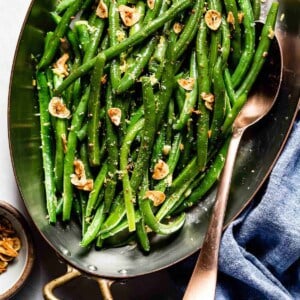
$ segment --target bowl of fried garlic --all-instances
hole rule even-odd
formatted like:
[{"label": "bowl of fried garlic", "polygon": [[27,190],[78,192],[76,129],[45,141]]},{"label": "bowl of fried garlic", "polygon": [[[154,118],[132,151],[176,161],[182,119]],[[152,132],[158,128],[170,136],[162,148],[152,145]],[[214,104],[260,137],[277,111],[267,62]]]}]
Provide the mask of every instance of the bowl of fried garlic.
[{"label": "bowl of fried garlic", "polygon": [[20,289],[30,273],[33,265],[34,257],[34,251],[31,237],[30,237],[28,225],[23,216],[18,210],[6,202],[0,200],[0,300],[4,299],[8,299],[11,297]]}]

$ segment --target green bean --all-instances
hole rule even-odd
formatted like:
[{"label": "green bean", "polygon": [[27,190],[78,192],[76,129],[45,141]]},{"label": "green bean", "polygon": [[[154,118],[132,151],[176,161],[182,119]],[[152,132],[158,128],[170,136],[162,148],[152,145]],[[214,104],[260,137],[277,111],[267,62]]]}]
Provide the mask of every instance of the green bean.
[{"label": "green bean", "polygon": [[89,161],[92,166],[100,166],[100,150],[99,133],[100,111],[101,78],[103,74],[103,70],[105,63],[105,57],[102,53],[100,56],[97,56],[97,63],[94,68],[91,78],[91,90],[89,99],[88,110],[88,135],[89,157]]},{"label": "green bean", "polygon": [[244,31],[245,35],[245,39],[244,48],[240,58],[239,62],[232,75],[232,84],[235,89],[244,79],[244,77],[250,66],[254,54],[255,40],[254,20],[253,13],[251,5],[250,0],[237,0],[240,6],[244,13],[243,22],[245,29]]},{"label": "green bean", "polygon": [[165,1],[159,0],[155,0],[154,4],[154,8],[153,9],[149,8],[148,9],[144,18],[143,23],[145,27],[149,22],[150,22],[154,20],[158,15],[162,6]]},{"label": "green bean", "polygon": [[[145,25],[143,29],[114,46],[108,48],[103,51],[103,53],[108,61],[115,57],[125,50],[136,45],[141,43],[157,30],[163,26],[166,22],[174,18],[177,14],[186,9],[192,4],[193,0],[180,0],[174,4],[165,12],[160,16],[154,20]],[[56,93],[58,94],[62,93],[65,88],[70,85],[73,81],[87,73],[94,65],[96,63],[97,57],[96,57],[83,64],[68,76],[60,86],[56,89]],[[102,53],[97,55],[102,55]]]},{"label": "green bean", "polygon": [[225,68],[223,76],[224,80],[225,87],[227,96],[228,96],[230,103],[230,105],[234,105],[234,104],[236,100],[235,91],[232,85],[231,76],[229,71],[228,68]]},{"label": "green bean", "polygon": [[60,21],[47,44],[47,48],[45,48],[43,55],[37,67],[40,70],[46,68],[51,62],[55,55],[60,43],[60,40],[64,35],[66,31],[67,30],[72,17],[79,11],[82,6],[83,2],[83,0],[75,0],[74,3],[72,3],[71,7],[70,5],[63,15],[61,21]]},{"label": "green bean", "polygon": [[[128,221],[129,220],[125,219],[115,227],[111,229],[111,230],[101,234],[101,239],[104,240],[117,235],[124,231],[124,230],[128,230]],[[138,210],[137,212],[136,210],[135,214],[135,218],[136,222],[139,222],[141,220],[141,216]]]},{"label": "green bean", "polygon": [[[92,28],[90,33],[90,41],[88,45],[85,50],[85,54],[83,58],[83,63],[87,62],[95,56],[97,51],[97,47],[98,47],[105,28],[105,21],[97,16],[96,14],[93,14],[92,18],[91,18],[89,26],[93,27]],[[106,1],[106,6],[108,3],[108,1]]]},{"label": "green bean", "polygon": [[117,226],[121,221],[126,214],[125,204],[124,202],[123,195],[119,194],[116,198],[115,202],[113,203],[108,216],[104,223],[99,232],[99,236],[100,235],[109,231]]},{"label": "green bean", "polygon": [[177,119],[177,122],[173,125],[173,129],[177,130],[181,130],[187,123],[188,120],[193,112],[194,108],[197,98],[198,93],[197,78],[197,68],[196,57],[196,53],[194,50],[191,55],[190,64],[190,78],[194,80],[192,91],[186,93],[186,97],[185,100],[184,105],[180,114],[179,119]]},{"label": "green bean", "polygon": [[203,99],[203,95],[208,95],[210,92],[210,88],[211,84],[209,79],[208,64],[207,31],[207,27],[205,23],[204,18],[202,18],[196,40],[196,51],[198,70],[198,76],[197,80],[198,90],[198,109],[200,113],[198,117],[197,124],[197,163],[200,170],[202,170],[205,168],[207,161],[208,136],[210,115],[208,109],[205,105]]},{"label": "green bean", "polygon": [[243,95],[239,96],[231,109],[227,115],[224,122],[222,126],[222,131],[226,136],[226,133],[229,133],[232,125],[237,115],[245,103],[247,99],[247,94],[241,94]]},{"label": "green bean", "polygon": [[108,167],[107,163],[104,163],[101,168],[100,171],[97,176],[92,190],[89,194],[89,196],[86,208],[86,216],[87,218],[91,216],[92,213],[96,206],[97,205],[95,205],[99,196],[100,191],[106,179],[106,178]]},{"label": "green bean", "polygon": [[[224,3],[226,9],[227,15],[227,17],[231,23],[232,24],[231,29],[231,38],[232,36],[231,44],[232,50],[231,54],[231,58],[232,64],[236,67],[239,61],[242,52],[241,47],[241,30],[239,22],[238,11],[237,5],[235,0],[225,0]],[[231,16],[232,20],[230,21]]]},{"label": "green bean", "polygon": [[129,89],[136,81],[141,74],[148,62],[157,44],[157,40],[154,36],[138,53],[137,58],[135,61],[135,63],[130,66],[120,81],[118,86],[116,88],[115,92],[118,94],[122,93]]},{"label": "green bean", "polygon": [[[107,159],[108,167],[108,174],[106,182],[104,201],[105,205],[104,209],[106,213],[109,211],[111,204],[115,194],[117,181],[117,175],[119,164],[119,145],[118,136],[112,123],[109,117],[107,112],[106,114],[105,120],[106,128],[106,146],[108,155]],[[110,83],[107,88],[106,97],[106,112],[113,107],[113,96],[112,91]]]},{"label": "green bean", "polygon": [[144,218],[140,218],[142,219],[138,221],[136,225],[137,236],[140,244],[143,250],[147,252],[151,251],[150,250],[150,243],[146,229]]},{"label": "green bean", "polygon": [[167,224],[166,224],[159,222],[153,213],[151,206],[150,200],[148,198],[144,198],[139,200],[139,205],[146,224],[155,232],[159,234],[166,235],[171,234],[179,230],[183,225],[185,221],[185,214],[183,213],[173,220]]},{"label": "green bean", "polygon": [[230,38],[231,36],[228,24],[224,17],[222,17],[222,21],[221,26],[222,32],[221,30],[222,40],[221,55],[223,63],[223,68],[227,67],[229,55],[230,55],[230,45],[231,47]]},{"label": "green bean", "polygon": [[104,204],[101,204],[98,208],[95,214],[91,223],[88,227],[80,243],[80,246],[85,247],[86,247],[94,240],[95,240],[100,229],[102,224],[103,224],[105,214],[104,213]]},{"label": "green bean", "polygon": [[69,221],[71,212],[73,197],[73,187],[70,178],[73,173],[73,164],[74,162],[77,143],[77,131],[81,128],[87,109],[90,90],[91,89],[87,88],[83,95],[81,100],[76,110],[73,114],[70,130],[68,135],[67,146],[67,151],[64,158],[64,171],[63,194],[63,221]]},{"label": "green bean", "polygon": [[88,26],[89,26],[88,21],[84,20],[79,20],[74,23],[74,28],[76,31],[78,37],[80,48],[82,49],[83,53],[85,53],[90,43],[90,36]]},{"label": "green bean", "polygon": [[82,212],[81,221],[81,227],[82,237],[85,234],[88,226],[89,225],[85,217],[86,212],[87,194],[83,191],[79,191],[78,196],[81,207],[81,214]]},{"label": "green bean", "polygon": [[158,211],[155,216],[158,221],[160,221],[164,218],[169,215],[170,212],[174,207],[179,205],[178,201],[179,202],[181,198],[184,193],[188,188],[193,181],[197,174],[196,172],[192,177],[191,177],[177,190],[172,193],[163,203],[160,207]]},{"label": "green bean", "polygon": [[174,61],[178,59],[186,50],[192,40],[196,34],[198,30],[198,26],[196,26],[200,23],[200,19],[203,12],[204,2],[203,0],[196,0],[194,6],[192,10],[193,12],[190,17],[185,26],[179,38],[176,42],[173,49],[173,55],[172,57]]},{"label": "green bean", "polygon": [[252,5],[254,20],[259,20],[261,11],[261,0],[252,0],[251,3],[252,1]]},{"label": "green bean", "polygon": [[120,150],[120,167],[122,174],[122,179],[124,198],[125,205],[126,209],[126,213],[128,221],[129,230],[130,232],[135,230],[135,221],[134,208],[135,196],[132,190],[131,186],[128,172],[127,168],[128,164],[128,155],[130,150],[130,146],[138,132],[143,129],[144,123],[144,119],[140,119],[139,121],[132,126],[131,130],[127,132]]},{"label": "green bean", "polygon": [[151,160],[150,169],[153,170],[154,166],[162,156],[163,152],[163,147],[165,146],[166,128],[164,125],[156,134],[157,135],[152,151],[152,155]]},{"label": "green bean", "polygon": [[213,78],[214,98],[215,96],[214,102],[213,115],[210,128],[211,135],[210,138],[210,145],[216,145],[216,144],[221,132],[221,127],[224,121],[225,113],[225,87],[223,79],[222,68],[222,61],[221,57],[219,57],[213,71]]},{"label": "green bean", "polygon": [[131,36],[135,33],[142,29],[143,25],[143,21],[145,14],[145,9],[146,5],[145,5],[144,1],[138,1],[135,6],[136,11],[139,15],[140,17],[137,23],[130,27],[129,34]]},{"label": "green bean", "polygon": [[57,119],[55,122],[55,139],[56,143],[55,150],[55,156],[54,169],[55,179],[57,191],[62,192],[63,188],[63,165],[64,157],[65,145],[65,141],[67,137],[67,128],[66,121],[63,119]]},{"label": "green bean", "polygon": [[139,148],[138,157],[131,177],[130,184],[134,192],[141,184],[144,172],[148,170],[151,154],[151,150],[154,143],[154,139],[156,131],[155,128],[156,123],[155,114],[155,103],[153,91],[151,84],[151,81],[149,77],[142,77],[142,93],[144,109],[144,123],[148,125],[143,128],[142,140]]},{"label": "green bean", "polygon": [[268,53],[270,45],[271,44],[275,28],[275,24],[278,12],[278,6],[279,6],[278,2],[273,2],[268,13],[266,20],[261,33],[261,37],[255,53],[252,65],[246,77],[236,93],[237,98],[238,97],[245,93],[249,92],[254,83],[256,78],[262,67],[266,58],[266,53]]},{"label": "green bean", "polygon": [[182,138],[182,134],[181,133],[177,133],[174,137],[174,141],[173,141],[169,155],[167,162],[167,164],[169,168],[169,173],[166,178],[162,179],[159,183],[155,185],[154,190],[165,192],[165,189],[171,185],[172,184],[173,176],[173,172],[174,172],[180,156],[180,150]]},{"label": "green bean", "polygon": [[[123,31],[123,29],[121,28],[117,1],[112,1],[109,7],[109,16],[108,21],[109,19],[109,43],[110,47],[114,47],[120,43],[120,39],[119,37]],[[115,57],[112,61],[110,67],[110,78],[113,90],[115,90],[119,84],[121,77],[120,61],[119,57]]]},{"label": "green bean", "polygon": [[192,193],[182,204],[176,211],[177,213],[181,212],[190,207],[199,201],[211,188],[217,180],[219,178],[220,174],[225,162],[225,159],[230,139],[227,139],[225,143],[223,145],[218,154],[209,168],[206,173],[199,185],[200,186],[196,187]]},{"label": "green bean", "polygon": [[56,13],[60,14],[64,11],[76,1],[74,0],[63,0],[61,1],[56,5],[55,10]]},{"label": "green bean", "polygon": [[85,123],[82,127],[77,133],[77,138],[82,142],[87,136],[88,127],[88,123]]},{"label": "green bean", "polygon": [[57,200],[56,195],[55,180],[53,172],[52,148],[51,135],[51,127],[50,116],[47,112],[50,99],[48,88],[47,80],[45,74],[41,72],[37,72],[36,77],[37,81],[38,93],[39,104],[40,118],[40,131],[42,152],[43,166],[44,171],[45,191],[48,215],[49,215],[49,223],[56,223],[56,212]]}]

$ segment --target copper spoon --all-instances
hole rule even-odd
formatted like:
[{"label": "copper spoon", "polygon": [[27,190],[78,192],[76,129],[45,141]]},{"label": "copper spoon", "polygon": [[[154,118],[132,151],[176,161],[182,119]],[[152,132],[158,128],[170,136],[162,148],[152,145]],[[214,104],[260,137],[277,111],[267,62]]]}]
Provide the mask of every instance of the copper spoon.
[{"label": "copper spoon", "polygon": [[232,130],[232,135],[224,167],[221,175],[215,202],[211,217],[201,251],[197,261],[191,278],[188,285],[183,300],[210,300],[215,298],[215,294],[218,266],[218,258],[219,248],[222,232],[224,219],[235,160],[239,145],[244,132],[250,126],[257,122],[269,112],[276,100],[280,87],[282,75],[282,56],[280,47],[276,36],[272,43],[268,58],[263,67],[260,76],[257,80],[252,93],[233,123]]}]

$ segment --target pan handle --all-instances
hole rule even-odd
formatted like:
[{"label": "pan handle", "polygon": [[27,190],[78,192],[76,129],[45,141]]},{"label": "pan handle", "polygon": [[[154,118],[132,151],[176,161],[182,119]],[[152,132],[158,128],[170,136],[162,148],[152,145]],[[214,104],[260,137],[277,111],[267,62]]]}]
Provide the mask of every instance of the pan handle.
[{"label": "pan handle", "polygon": [[[67,268],[67,272],[63,275],[59,277],[54,279],[46,284],[43,289],[43,291],[44,299],[49,300],[60,300],[54,294],[54,290],[59,287],[76,278],[80,276],[82,276],[81,272],[74,268],[68,265]],[[103,300],[113,300],[113,297],[110,288],[113,282],[114,281],[102,278],[91,278],[97,281],[98,283]]]}]

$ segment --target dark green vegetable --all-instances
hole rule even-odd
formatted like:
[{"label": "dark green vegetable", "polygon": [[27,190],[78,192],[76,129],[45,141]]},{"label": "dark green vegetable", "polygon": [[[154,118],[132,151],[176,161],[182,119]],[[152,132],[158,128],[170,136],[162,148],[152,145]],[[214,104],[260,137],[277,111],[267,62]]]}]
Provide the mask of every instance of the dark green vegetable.
[{"label": "dark green vegetable", "polygon": [[[151,236],[157,234],[167,235],[179,231],[185,223],[185,210],[200,201],[216,182],[223,167],[232,125],[234,120],[244,104],[263,64],[272,40],[278,8],[277,1],[272,4],[257,47],[254,39],[257,30],[253,22],[260,12],[260,2],[253,0],[213,0],[206,3],[202,0],[151,1],[127,0],[95,2],[91,0],[61,0],[51,14],[57,26],[46,34],[44,52],[37,66],[37,91],[40,109],[42,149],[47,207],[50,222],[55,224],[57,217],[66,222],[73,218],[81,227],[82,236],[81,247],[88,247],[95,243],[97,248],[119,246],[136,240],[143,252],[150,252]],[[55,96],[61,97],[61,107],[57,106],[58,111],[66,106],[70,112],[70,117],[62,119],[48,113],[48,102]],[[130,11],[124,20],[122,9]],[[216,18],[209,20],[209,14],[215,14]],[[218,23],[214,28],[209,21]],[[127,23],[132,16],[132,25]],[[62,65],[57,64],[66,58]]]},{"label": "dark green vegetable", "polygon": [[43,165],[44,171],[45,191],[46,195],[47,209],[49,217],[49,222],[54,223],[56,222],[56,209],[57,203],[55,182],[54,173],[54,166],[52,158],[51,124],[50,117],[48,113],[48,106],[50,99],[48,88],[47,80],[45,74],[41,72],[37,72],[36,77],[37,81],[38,97],[39,101],[40,121],[41,140],[42,150]]}]

